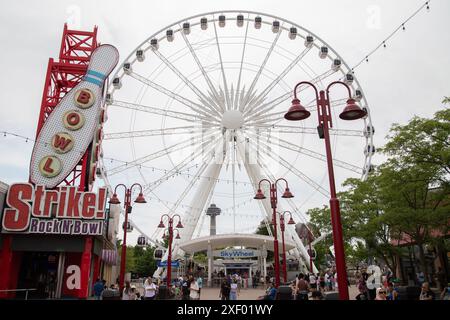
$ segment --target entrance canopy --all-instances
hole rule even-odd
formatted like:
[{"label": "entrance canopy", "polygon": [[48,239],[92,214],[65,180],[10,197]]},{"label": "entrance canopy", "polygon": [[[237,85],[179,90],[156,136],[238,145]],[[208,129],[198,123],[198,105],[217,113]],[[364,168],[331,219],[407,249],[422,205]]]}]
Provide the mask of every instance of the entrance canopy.
[{"label": "entrance canopy", "polygon": [[[273,237],[253,234],[225,234],[221,235],[207,236],[188,241],[180,244],[180,248],[187,254],[192,254],[196,252],[207,250],[209,245],[211,245],[211,250],[228,247],[240,246],[248,248],[260,248],[266,245],[266,250],[273,251],[274,247],[274,241]],[[285,247],[287,251],[295,248],[295,244],[291,241],[285,239]],[[281,253],[282,247],[282,243],[280,238],[279,240],[279,250]]]}]

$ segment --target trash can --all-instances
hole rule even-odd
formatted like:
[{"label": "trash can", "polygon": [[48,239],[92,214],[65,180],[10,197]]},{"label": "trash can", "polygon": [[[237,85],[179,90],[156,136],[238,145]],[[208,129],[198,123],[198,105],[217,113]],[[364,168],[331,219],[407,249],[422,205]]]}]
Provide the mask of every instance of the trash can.
[{"label": "trash can", "polygon": [[421,287],[417,286],[401,286],[400,288],[399,286],[397,290],[398,294],[398,300],[419,300],[420,295],[421,291]]},{"label": "trash can", "polygon": [[292,300],[292,288],[289,286],[279,286],[277,293],[276,301],[277,300]]},{"label": "trash can", "polygon": [[157,298],[157,300],[167,300],[169,297],[169,291],[167,287],[167,285],[160,285],[159,288]]},{"label": "trash can", "polygon": [[337,292],[325,292],[323,293],[324,299],[325,300],[339,300],[339,293]]}]

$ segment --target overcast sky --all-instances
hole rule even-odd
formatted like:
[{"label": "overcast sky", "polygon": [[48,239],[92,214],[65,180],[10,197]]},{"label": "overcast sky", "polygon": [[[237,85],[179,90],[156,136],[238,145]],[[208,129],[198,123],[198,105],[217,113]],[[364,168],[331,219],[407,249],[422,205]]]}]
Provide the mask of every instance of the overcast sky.
[{"label": "overcast sky", "polygon": [[[338,0],[314,0],[276,1],[254,0],[153,1],[121,0],[97,1],[26,1],[0,2],[0,60],[2,73],[0,79],[0,131],[14,132],[29,137],[34,137],[48,58],[57,57],[64,23],[68,22],[72,29],[91,30],[95,24],[99,26],[99,42],[113,44],[118,48],[122,59],[135,49],[137,45],[158,30],[178,20],[204,12],[223,10],[249,10],[275,15],[294,22],[312,31],[332,46],[349,65],[353,65],[378,44],[422,4],[424,0]],[[356,74],[365,92],[371,111],[373,123],[376,129],[375,146],[383,146],[389,128],[394,122],[405,123],[414,116],[430,117],[437,111],[443,108],[442,99],[450,94],[450,2],[446,0],[433,0],[430,12],[423,11],[416,17],[382,49],[356,70]],[[14,138],[0,136],[0,180],[8,183],[28,180],[28,166],[33,143]],[[143,213],[139,220],[148,232],[152,234],[157,218],[156,216],[149,223]],[[327,203],[326,199],[316,200],[313,206]],[[164,199],[171,198],[170,193],[160,196]],[[375,163],[382,160],[379,156],[374,158]]]}]

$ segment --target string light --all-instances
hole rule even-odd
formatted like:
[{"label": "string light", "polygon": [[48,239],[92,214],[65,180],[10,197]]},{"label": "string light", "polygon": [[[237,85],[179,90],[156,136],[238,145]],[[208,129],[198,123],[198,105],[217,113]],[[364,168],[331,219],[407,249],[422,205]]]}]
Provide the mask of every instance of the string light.
[{"label": "string light", "polygon": [[[182,176],[186,176],[187,178],[194,177],[188,172],[192,168],[198,168],[198,164],[195,164],[185,170],[179,171],[181,170],[177,170],[169,177],[173,178],[176,175]],[[21,139],[25,140],[26,142],[30,141],[35,143],[37,142],[35,139],[18,134],[11,132],[6,131],[2,131],[4,137],[11,136]],[[169,170],[160,168],[155,167],[138,164],[139,169],[149,169],[153,172],[157,171],[162,172],[166,175]],[[111,164],[116,163],[124,164],[127,168],[130,162],[114,158],[106,157],[102,157],[106,161],[110,161]],[[257,186],[257,184],[253,184],[247,181],[235,181],[236,185],[253,186],[251,185]],[[211,182],[211,177],[207,176],[197,176],[197,182],[201,179],[206,179]],[[231,180],[225,179],[216,179],[217,183],[222,182],[229,184]],[[85,151],[72,149],[81,154],[85,154]],[[42,142],[47,148],[48,142]]]},{"label": "string light", "polygon": [[385,48],[387,47],[386,43],[392,38],[401,30],[406,31],[406,26],[404,26],[408,23],[423,10],[425,9],[430,12],[430,6],[431,0],[428,0],[418,8],[415,12],[399,25],[395,30],[370,52],[364,56],[364,58],[359,61],[352,69],[353,70],[359,67],[364,62],[368,63],[369,62],[369,58],[374,54],[381,48]]}]

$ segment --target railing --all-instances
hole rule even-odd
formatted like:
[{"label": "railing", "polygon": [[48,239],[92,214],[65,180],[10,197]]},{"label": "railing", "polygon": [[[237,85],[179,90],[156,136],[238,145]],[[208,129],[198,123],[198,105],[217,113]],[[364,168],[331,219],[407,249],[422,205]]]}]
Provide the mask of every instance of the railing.
[{"label": "railing", "polygon": [[38,289],[11,289],[7,290],[0,290],[0,294],[2,292],[21,292],[25,291],[25,300],[28,300],[28,292],[31,291],[35,291]]}]

